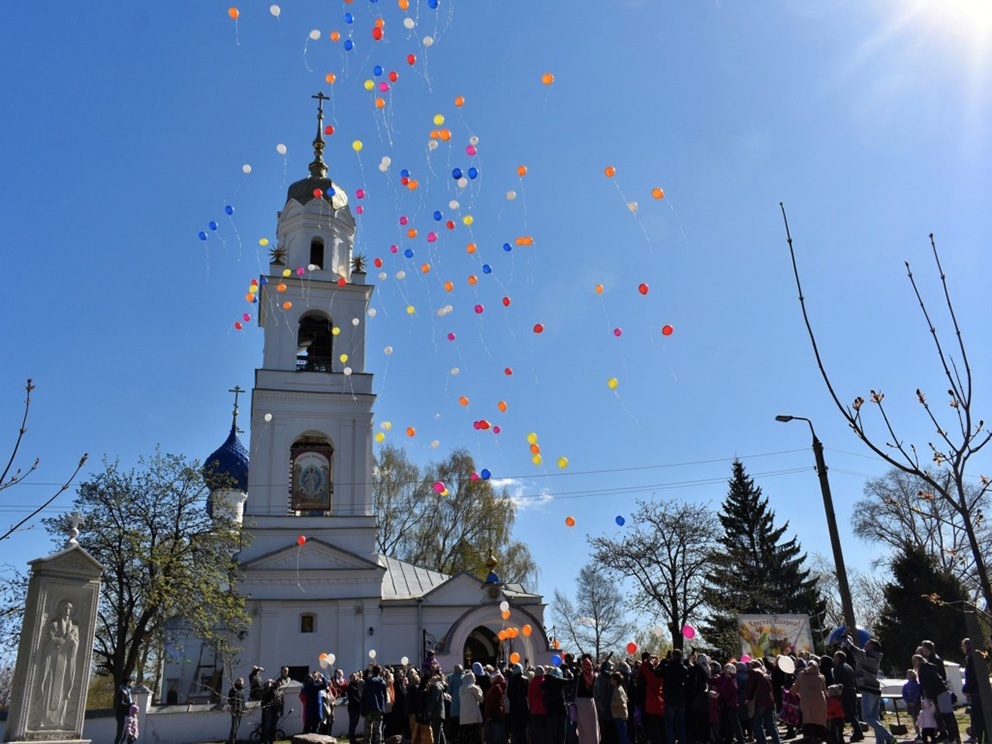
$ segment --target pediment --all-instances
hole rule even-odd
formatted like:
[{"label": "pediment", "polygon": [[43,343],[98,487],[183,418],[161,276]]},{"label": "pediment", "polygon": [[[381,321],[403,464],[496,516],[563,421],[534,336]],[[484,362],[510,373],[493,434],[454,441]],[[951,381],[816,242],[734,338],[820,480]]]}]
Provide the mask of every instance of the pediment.
[{"label": "pediment", "polygon": [[258,557],[244,564],[242,568],[247,571],[264,571],[311,570],[331,571],[335,570],[350,571],[385,571],[382,567],[370,560],[317,539],[310,539],[301,546],[286,547]]},{"label": "pediment", "polygon": [[463,572],[450,578],[446,581],[428,592],[424,597],[425,604],[436,605],[476,605],[491,602],[483,587],[483,582],[478,578]]},{"label": "pediment", "polygon": [[28,562],[35,573],[44,574],[60,573],[99,579],[102,575],[105,567],[77,543],[49,556]]}]

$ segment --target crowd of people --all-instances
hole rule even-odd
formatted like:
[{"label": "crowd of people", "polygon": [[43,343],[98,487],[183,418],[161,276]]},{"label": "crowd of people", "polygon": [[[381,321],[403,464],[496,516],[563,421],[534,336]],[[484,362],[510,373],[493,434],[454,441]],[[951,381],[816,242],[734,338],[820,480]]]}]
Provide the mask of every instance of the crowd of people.
[{"label": "crowd of people", "polygon": [[[349,742],[355,743],[361,731],[365,744],[634,744],[777,744],[800,735],[809,744],[845,744],[863,741],[866,731],[873,732],[876,744],[893,744],[897,737],[882,724],[881,645],[873,638],[860,647],[848,636],[831,656],[789,655],[773,659],[719,662],[701,653],[672,650],[662,658],[648,653],[613,664],[609,659],[597,665],[589,654],[555,656],[556,665],[508,664],[498,668],[477,662],[445,673],[431,652],[421,665],[371,666],[346,677],[340,669],[327,678],[317,670],[306,678],[300,691],[305,732],[331,733],[336,706],[347,709]],[[901,695],[915,726],[916,742],[962,744],[954,712],[955,701],[942,660],[931,641],[922,641],[914,657]],[[283,689],[290,679],[284,666],[278,679],[262,682],[257,666],[251,676],[251,697],[262,703],[262,742],[274,742],[276,726],[283,713]],[[969,639],[963,639],[962,650],[967,659],[963,691],[970,699],[972,740],[981,741],[984,730]],[[240,693],[231,689],[232,717]],[[237,731],[232,721],[232,744]]]}]

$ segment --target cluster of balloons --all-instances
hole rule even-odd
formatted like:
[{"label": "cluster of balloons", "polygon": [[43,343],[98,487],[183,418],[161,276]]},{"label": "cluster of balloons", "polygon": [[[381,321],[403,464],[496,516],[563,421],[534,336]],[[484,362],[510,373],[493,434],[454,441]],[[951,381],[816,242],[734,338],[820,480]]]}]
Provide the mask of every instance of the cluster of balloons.
[{"label": "cluster of balloons", "polygon": [[318,663],[322,669],[327,669],[335,664],[336,658],[335,654],[331,653],[321,653],[318,657]]}]

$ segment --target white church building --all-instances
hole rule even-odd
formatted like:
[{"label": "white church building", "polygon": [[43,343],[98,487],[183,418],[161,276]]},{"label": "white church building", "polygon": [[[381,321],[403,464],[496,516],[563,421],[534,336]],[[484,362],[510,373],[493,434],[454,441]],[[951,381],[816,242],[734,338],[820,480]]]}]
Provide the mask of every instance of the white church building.
[{"label": "white church building", "polygon": [[[277,676],[279,666],[288,666],[296,680],[317,667],[320,654],[334,654],[334,665],[348,672],[365,667],[373,654],[380,663],[398,663],[404,656],[416,665],[432,649],[447,672],[457,663],[506,661],[513,652],[533,663],[549,663],[554,651],[545,630],[543,597],[498,580],[499,564],[492,559],[487,580],[463,573],[450,576],[377,554],[372,492],[374,387],[372,374],[366,371],[366,315],[374,286],[367,284],[363,265],[353,257],[355,222],[344,190],[328,178],[324,156],[322,96],[310,176],[289,186],[286,204],[278,214],[277,241],[267,273],[259,278],[257,287],[258,319],[264,334],[264,354],[251,391],[250,457],[237,436],[237,398],[230,436],[206,461],[204,473],[211,488],[211,509],[224,509],[243,526],[250,539],[238,557],[243,571],[241,586],[252,621],[233,674],[246,677],[254,664],[266,668],[265,676]],[[220,660],[208,649],[178,633],[169,638],[160,700],[201,701],[230,682]],[[526,626],[530,633],[499,641],[500,629]],[[500,604],[509,603],[510,619],[504,619]]]}]

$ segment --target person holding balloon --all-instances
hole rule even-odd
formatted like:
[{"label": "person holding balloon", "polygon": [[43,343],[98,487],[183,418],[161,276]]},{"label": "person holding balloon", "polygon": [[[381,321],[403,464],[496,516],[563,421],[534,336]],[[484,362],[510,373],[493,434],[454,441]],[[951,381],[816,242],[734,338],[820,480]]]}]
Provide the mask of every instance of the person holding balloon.
[{"label": "person holding balloon", "polygon": [[745,688],[745,697],[749,706],[753,704],[752,728],[755,744],[768,744],[768,739],[774,744],[781,744],[775,720],[775,702],[770,678],[762,659],[753,659],[750,663],[750,668]]}]

